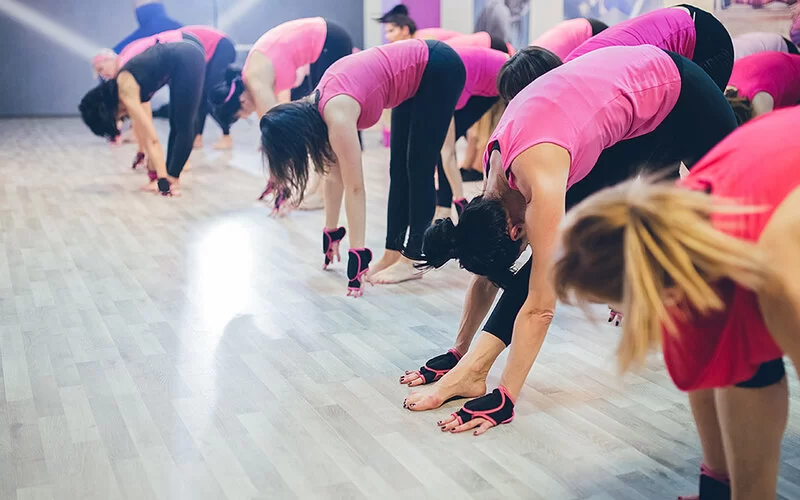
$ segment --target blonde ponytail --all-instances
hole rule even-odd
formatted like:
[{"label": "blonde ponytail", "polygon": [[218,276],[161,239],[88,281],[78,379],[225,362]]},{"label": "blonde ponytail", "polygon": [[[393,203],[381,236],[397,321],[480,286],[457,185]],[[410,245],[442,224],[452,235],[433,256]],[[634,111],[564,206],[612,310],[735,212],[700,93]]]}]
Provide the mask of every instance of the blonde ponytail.
[{"label": "blonde ponytail", "polygon": [[671,183],[655,183],[650,179],[635,179],[593,195],[570,212],[563,235],[563,252],[555,266],[555,280],[557,291],[562,300],[586,302],[590,299],[622,304],[626,314],[618,354],[619,367],[623,372],[644,362],[649,351],[660,344],[663,327],[671,334],[677,334],[675,324],[664,302],[669,291],[675,291],[695,313],[704,314],[724,309],[724,303],[715,290],[714,282],[728,278],[750,289],[760,288],[766,276],[766,265],[754,244],[728,235],[714,228],[710,219],[713,214],[753,213],[759,209],[716,200],[706,194],[678,187]]}]

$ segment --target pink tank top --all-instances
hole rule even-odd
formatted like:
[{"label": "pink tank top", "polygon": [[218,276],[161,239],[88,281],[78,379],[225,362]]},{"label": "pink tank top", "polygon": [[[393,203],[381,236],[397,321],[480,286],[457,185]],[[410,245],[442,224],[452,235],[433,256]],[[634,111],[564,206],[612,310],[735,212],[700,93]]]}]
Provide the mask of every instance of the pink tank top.
[{"label": "pink tank top", "polygon": [[183,33],[187,33],[192,35],[200,41],[204,48],[206,55],[206,62],[210,61],[214,54],[220,40],[228,37],[225,33],[207,26],[194,25],[184,27],[179,30]]},{"label": "pink tank top", "polygon": [[582,55],[600,48],[614,46],[626,46],[651,45],[674,52],[691,60],[694,55],[696,40],[696,29],[691,15],[685,10],[681,8],[658,9],[610,27],[579,46],[565,58],[564,62],[571,61]]},{"label": "pink tank top", "polygon": [[551,143],[567,149],[571,157],[568,187],[583,179],[592,169],[603,150],[621,141],[646,134],[656,129],[669,114],[677,102],[681,89],[681,77],[673,59],[661,49],[651,46],[611,47],[592,52],[568,64],[563,65],[538,78],[519,93],[509,104],[489,142],[484,155],[484,168],[489,169],[489,157],[496,143],[499,147],[503,166],[512,188],[517,189],[510,169],[513,161],[526,150],[543,143]]},{"label": "pink tank top", "polygon": [[428,39],[441,41],[445,41],[457,37],[463,36],[464,34],[459,32],[438,28],[424,28],[416,31],[413,38],[422,39]]},{"label": "pink tank top", "polygon": [[447,44],[454,48],[456,47],[473,46],[488,48],[491,48],[491,38],[488,32],[483,31],[467,35],[462,35],[457,37],[451,38],[446,41]]},{"label": "pink tank top", "polygon": [[[316,62],[322,52],[327,35],[327,22],[321,17],[292,20],[282,24],[268,31],[259,38],[250,50],[250,55],[257,51],[266,56],[272,63],[275,75],[275,85],[274,89],[276,93],[293,88],[297,78],[297,70],[302,67]],[[243,74],[246,74],[249,56],[243,67]]]},{"label": "pink tank top", "polygon": [[374,47],[340,59],[328,68],[317,87],[320,94],[318,106],[320,113],[324,113],[324,109],[328,101],[338,95],[348,95],[359,103],[361,110],[357,125],[359,130],[367,129],[378,122],[384,109],[391,109],[414,96],[418,89],[429,58],[429,49],[425,40],[413,39]]},{"label": "pink tank top", "polygon": [[587,19],[580,18],[560,22],[555,26],[547,31],[536,39],[531,45],[547,49],[563,60],[571,52],[581,44],[592,37],[592,27]]},{"label": "pink tank top", "polygon": [[172,30],[159,33],[155,35],[137,40],[127,45],[117,57],[117,62],[118,68],[122,68],[134,57],[140,54],[157,43],[171,43],[178,42],[183,40],[183,33],[178,30]]},{"label": "pink tank top", "polygon": [[738,89],[739,95],[751,99],[760,92],[765,92],[772,96],[775,104],[775,109],[793,106],[800,102],[800,56],[781,52],[761,52],[735,61],[729,84]]},{"label": "pink tank top", "polygon": [[455,109],[461,110],[472,96],[494,97],[499,95],[496,83],[498,74],[502,66],[508,58],[508,55],[500,51],[482,47],[468,46],[454,46],[454,50],[460,57],[465,66],[466,74],[465,86]]}]

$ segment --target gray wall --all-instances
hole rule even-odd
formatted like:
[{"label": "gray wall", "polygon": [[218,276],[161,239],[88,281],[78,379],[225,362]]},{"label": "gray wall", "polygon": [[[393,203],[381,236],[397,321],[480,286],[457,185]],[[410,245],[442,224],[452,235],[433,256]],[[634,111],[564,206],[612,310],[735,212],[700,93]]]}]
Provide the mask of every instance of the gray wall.
[{"label": "gray wall", "polygon": [[[114,45],[137,27],[132,0],[0,0],[0,69],[0,116],[53,115],[77,115],[77,105],[84,93],[96,83],[91,74],[90,59],[96,48]],[[337,22],[347,29],[359,48],[363,43],[363,0],[217,0],[219,19],[224,25],[219,26],[238,44],[250,44],[267,30],[285,21],[303,17],[322,16]],[[213,0],[164,0],[167,12],[172,18],[184,24],[211,24],[213,17]],[[230,12],[249,4],[249,9],[237,19],[230,20]]]}]

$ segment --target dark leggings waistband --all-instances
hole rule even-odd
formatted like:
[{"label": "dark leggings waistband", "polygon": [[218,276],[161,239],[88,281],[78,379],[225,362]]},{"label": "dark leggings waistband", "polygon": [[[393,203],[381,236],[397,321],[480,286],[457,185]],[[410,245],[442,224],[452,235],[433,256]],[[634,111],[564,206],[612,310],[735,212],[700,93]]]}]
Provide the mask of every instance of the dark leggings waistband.
[{"label": "dark leggings waistband", "polygon": [[182,32],[182,36],[183,40],[191,43],[203,52],[205,56],[205,49],[200,40],[193,35],[187,32]]},{"label": "dark leggings waistband", "polygon": [[492,49],[501,51],[507,54],[509,53],[508,46],[505,41],[500,38],[490,35],[490,48]]},{"label": "dark leggings waistband", "polygon": [[789,39],[785,37],[783,37],[787,45],[788,53],[796,55],[800,55],[800,51],[796,45]]},{"label": "dark leggings waistband", "polygon": [[595,36],[608,28],[608,25],[605,23],[596,19],[587,18],[587,22],[588,21],[592,30],[592,36]]}]

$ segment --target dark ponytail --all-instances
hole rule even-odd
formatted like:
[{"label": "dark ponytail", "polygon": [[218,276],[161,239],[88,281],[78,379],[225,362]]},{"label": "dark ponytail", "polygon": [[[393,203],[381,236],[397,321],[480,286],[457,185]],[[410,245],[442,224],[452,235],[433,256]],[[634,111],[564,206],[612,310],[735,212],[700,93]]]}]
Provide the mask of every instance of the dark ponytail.
[{"label": "dark ponytail", "polygon": [[537,78],[563,64],[558,56],[546,49],[533,46],[520,50],[504,63],[498,75],[497,86],[500,97],[507,101],[512,100],[516,95]]},{"label": "dark ponytail", "polygon": [[423,243],[423,259],[416,265],[418,269],[428,270],[442,267],[452,259],[457,259],[462,267],[475,274],[485,276],[500,287],[504,284],[511,273],[511,268],[521,253],[523,241],[513,241],[509,234],[506,213],[501,201],[478,196],[467,204],[462,214],[458,225],[454,225],[451,219],[438,220],[426,231]]},{"label": "dark ponytail", "polygon": [[412,37],[416,33],[417,29],[416,23],[410,16],[407,6],[401,3],[397,5],[380,17],[375,19],[375,21],[381,24],[395,24],[401,28],[406,27],[409,29],[409,33]]},{"label": "dark ponytail", "polygon": [[119,94],[116,79],[112,79],[103,82],[91,90],[84,96],[79,105],[79,110],[83,120],[93,133],[98,136],[111,139],[117,137],[120,133],[117,127],[117,114],[119,107]]},{"label": "dark ponytail", "polygon": [[[275,184],[290,191],[290,197],[298,202],[302,201],[308,180],[310,167],[323,176],[328,170],[328,166],[336,161],[336,156],[329,141],[328,128],[318,108],[319,91],[301,100],[275,106],[262,116],[260,122],[262,151],[264,161]],[[314,164],[309,166],[309,160]]]},{"label": "dark ponytail", "polygon": [[736,88],[728,87],[725,91],[725,96],[731,106],[739,126],[751,120],[753,116],[753,108],[751,100],[745,96],[740,97]]},{"label": "dark ponytail", "polygon": [[241,108],[240,97],[245,90],[246,90],[242,79],[242,72],[240,68],[233,66],[229,66],[226,71],[225,76],[225,81],[215,86],[209,93],[209,99],[212,105],[212,115],[220,124],[229,126],[238,120],[238,113]]}]

